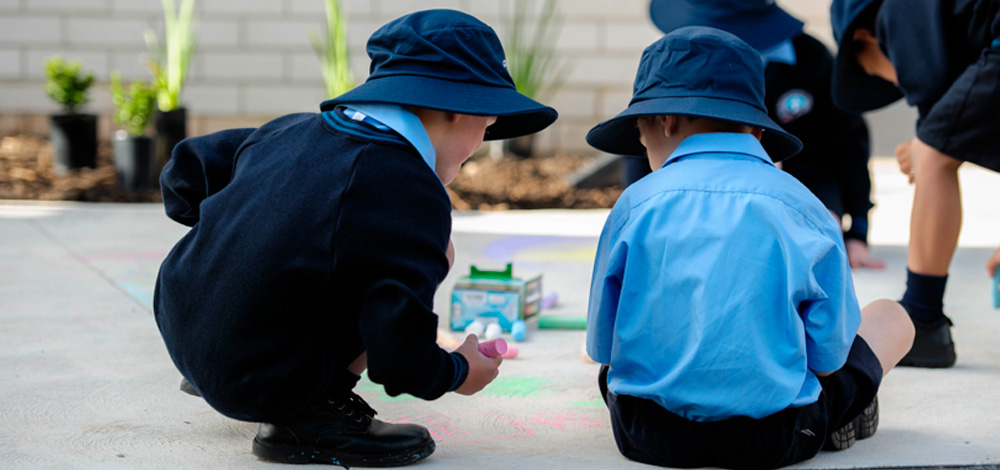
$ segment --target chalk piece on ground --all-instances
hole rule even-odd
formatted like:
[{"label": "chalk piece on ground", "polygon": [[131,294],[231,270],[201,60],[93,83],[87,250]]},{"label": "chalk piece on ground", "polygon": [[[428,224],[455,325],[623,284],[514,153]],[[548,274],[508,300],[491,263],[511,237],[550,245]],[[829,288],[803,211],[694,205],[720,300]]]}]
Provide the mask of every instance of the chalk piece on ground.
[{"label": "chalk piece on ground", "polygon": [[513,340],[519,342],[523,342],[526,338],[526,323],[522,320],[518,320],[513,323],[511,330],[511,335]]},{"label": "chalk piece on ground", "polygon": [[544,315],[539,318],[538,323],[538,327],[541,329],[560,329],[581,330],[585,330],[587,325],[587,321],[586,317],[578,316],[566,316]]},{"label": "chalk piece on ground", "polygon": [[499,323],[489,323],[485,329],[485,339],[490,340],[496,339],[500,337],[502,332],[502,329]]}]

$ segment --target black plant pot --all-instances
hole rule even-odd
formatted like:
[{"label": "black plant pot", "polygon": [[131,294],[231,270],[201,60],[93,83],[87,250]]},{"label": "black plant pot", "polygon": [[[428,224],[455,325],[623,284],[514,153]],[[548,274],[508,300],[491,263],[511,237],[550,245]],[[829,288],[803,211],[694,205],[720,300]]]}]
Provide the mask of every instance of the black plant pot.
[{"label": "black plant pot", "polygon": [[179,142],[187,137],[187,117],[186,108],[180,107],[174,110],[165,112],[156,112],[154,120],[158,143],[157,144],[157,162],[161,168],[171,158],[173,149]]},{"label": "black plant pot", "polygon": [[120,188],[132,190],[146,189],[155,187],[155,178],[159,176],[157,171],[155,176],[152,170],[154,162],[153,141],[150,137],[131,137],[123,131],[113,139],[112,144],[116,174],[116,183]]},{"label": "black plant pot", "polygon": [[89,114],[65,114],[51,116],[50,138],[54,152],[53,161],[56,174],[64,174],[71,169],[86,167],[96,168],[97,138],[97,116]]},{"label": "black plant pot", "polygon": [[528,158],[533,155],[534,135],[523,136],[509,139],[503,141],[504,151],[507,155],[508,154],[523,158]]}]

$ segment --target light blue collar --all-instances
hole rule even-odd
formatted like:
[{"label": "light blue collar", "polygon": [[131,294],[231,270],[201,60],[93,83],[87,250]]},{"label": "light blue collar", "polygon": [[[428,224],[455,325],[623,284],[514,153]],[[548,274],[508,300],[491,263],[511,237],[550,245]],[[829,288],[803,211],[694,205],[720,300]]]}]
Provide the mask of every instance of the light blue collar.
[{"label": "light blue collar", "polygon": [[413,145],[427,164],[436,175],[436,151],[423,125],[418,116],[401,106],[385,104],[372,104],[364,103],[344,106],[345,115],[351,119],[368,123],[381,130],[392,130],[398,133]]},{"label": "light blue collar", "polygon": [[662,168],[686,156],[702,153],[722,153],[748,155],[773,165],[772,161],[758,140],[752,134],[738,133],[709,133],[695,134],[685,138],[663,164]]},{"label": "light blue collar", "polygon": [[797,57],[795,53],[794,47],[790,39],[787,39],[765,50],[759,51],[765,66],[771,63],[782,63],[795,66],[797,62]]}]

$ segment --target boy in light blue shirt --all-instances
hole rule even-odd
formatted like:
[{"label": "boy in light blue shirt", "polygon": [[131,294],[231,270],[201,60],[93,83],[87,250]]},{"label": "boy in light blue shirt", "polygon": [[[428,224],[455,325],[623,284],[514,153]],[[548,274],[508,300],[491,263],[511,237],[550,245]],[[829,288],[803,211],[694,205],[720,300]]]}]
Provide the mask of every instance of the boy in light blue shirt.
[{"label": "boy in light blue shirt", "polygon": [[675,30],[643,51],[632,100],[626,111],[592,129],[587,138],[591,145],[608,153],[647,156],[654,173],[627,188],[612,211],[601,236],[594,269],[588,318],[588,354],[603,365],[600,382],[620,451],[632,460],[673,467],[715,466],[776,468],[811,458],[823,447],[840,450],[872,434],[877,423],[876,393],[882,377],[909,350],[914,330],[905,312],[894,302],[882,300],[859,310],[840,229],[819,200],[794,178],[773,165],[799,152],[802,144],[769,119],[763,102],[764,80],[761,57],[739,38],[714,28],[690,27]]}]

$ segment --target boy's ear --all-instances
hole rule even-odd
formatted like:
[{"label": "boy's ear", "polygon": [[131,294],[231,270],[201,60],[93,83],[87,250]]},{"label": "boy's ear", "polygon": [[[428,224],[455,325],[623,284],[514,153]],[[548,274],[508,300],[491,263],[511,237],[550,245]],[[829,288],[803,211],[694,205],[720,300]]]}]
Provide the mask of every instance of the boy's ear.
[{"label": "boy's ear", "polygon": [[852,38],[855,42],[865,43],[863,44],[867,45],[877,45],[877,39],[871,31],[865,28],[855,28]]},{"label": "boy's ear", "polygon": [[678,134],[679,126],[679,120],[677,116],[673,115],[667,115],[665,116],[657,116],[657,124],[662,125],[664,130],[663,131],[666,137],[670,138]]},{"label": "boy's ear", "polygon": [[752,127],[750,132],[759,142],[762,138],[763,133],[765,132],[763,128],[756,127]]}]

